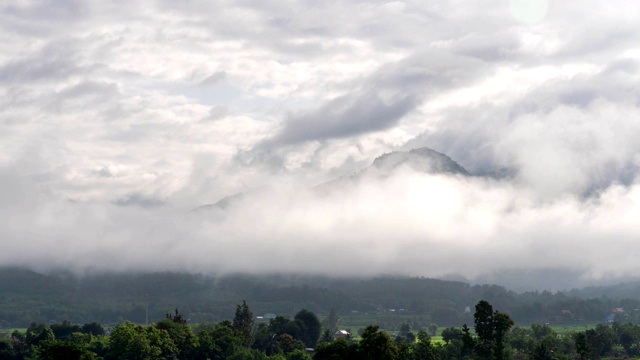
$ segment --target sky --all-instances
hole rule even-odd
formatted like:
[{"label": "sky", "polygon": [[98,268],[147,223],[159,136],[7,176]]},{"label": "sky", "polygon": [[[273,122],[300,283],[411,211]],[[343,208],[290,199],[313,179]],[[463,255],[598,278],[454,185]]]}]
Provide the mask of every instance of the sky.
[{"label": "sky", "polygon": [[[497,274],[556,270],[574,273],[576,281],[613,281],[636,276],[640,270],[636,255],[640,250],[640,66],[640,3],[619,0],[603,1],[494,0],[452,1],[147,1],[18,0],[0,3],[0,217],[0,265],[78,271],[173,270],[212,273],[246,272],[255,273],[281,272],[357,276],[385,274],[476,279]],[[477,177],[465,177],[401,170],[388,178],[365,181],[337,193],[320,195],[312,187],[362,170],[383,153],[427,147],[448,155]],[[190,211],[236,193],[251,193],[228,210]],[[499,178],[480,175],[509,174]]]}]

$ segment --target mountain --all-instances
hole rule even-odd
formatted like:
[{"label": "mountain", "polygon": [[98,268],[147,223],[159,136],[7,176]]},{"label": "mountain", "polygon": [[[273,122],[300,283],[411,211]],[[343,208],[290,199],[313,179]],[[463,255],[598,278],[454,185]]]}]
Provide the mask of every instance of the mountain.
[{"label": "mountain", "polygon": [[414,149],[408,151],[398,151],[385,154],[375,159],[372,165],[364,170],[362,173],[375,171],[382,175],[390,176],[396,169],[406,166],[418,172],[436,174],[449,174],[469,176],[472,175],[468,171],[452,159],[446,155],[426,147]]},{"label": "mountain", "polygon": [[[396,151],[384,154],[376,158],[371,165],[365,168],[353,175],[341,177],[321,184],[314,187],[313,190],[321,192],[341,190],[346,187],[351,186],[364,179],[383,179],[392,175],[401,169],[410,169],[419,173],[438,174],[444,174],[460,176],[472,176],[469,172],[455,161],[446,155],[426,147],[404,151]],[[191,213],[216,209],[224,210],[235,203],[245,199],[252,194],[271,189],[269,186],[265,186],[225,197],[214,203],[200,206],[190,211]]]},{"label": "mountain", "polygon": [[365,179],[384,179],[403,169],[410,169],[419,173],[438,174],[444,174],[462,176],[471,176],[471,174],[463,167],[446,155],[426,147],[404,151],[396,151],[384,154],[376,158],[371,165],[356,173],[350,176],[346,176],[315,186],[314,190],[322,192],[341,190],[349,186],[353,186]]}]

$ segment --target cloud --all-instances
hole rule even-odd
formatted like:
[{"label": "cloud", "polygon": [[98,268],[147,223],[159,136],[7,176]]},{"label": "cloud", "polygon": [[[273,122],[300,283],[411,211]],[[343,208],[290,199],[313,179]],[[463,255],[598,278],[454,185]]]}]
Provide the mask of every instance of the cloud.
[{"label": "cloud", "polygon": [[302,114],[291,114],[285,123],[283,131],[269,142],[276,143],[289,144],[312,140],[322,140],[336,138],[342,138],[379,130],[383,130],[396,124],[401,118],[415,106],[415,100],[409,98],[392,99],[385,101],[376,94],[366,93],[358,96],[346,96],[330,101],[315,111]]},{"label": "cloud", "polygon": [[[0,6],[0,158],[3,216],[11,221],[0,229],[0,234],[12,244],[10,255],[0,256],[0,264],[86,267],[159,269],[139,254],[177,254],[166,268],[217,271],[335,271],[357,274],[398,272],[436,276],[454,273],[475,276],[501,271],[566,267],[587,277],[632,275],[633,233],[638,231],[628,218],[637,211],[639,111],[637,5],[628,2],[452,1],[442,3],[407,0],[387,2],[205,2],[97,3],[24,1]],[[503,180],[442,178],[406,173],[383,182],[367,183],[337,197],[320,197],[305,190],[317,184],[357,172],[385,152],[427,146],[446,153],[475,174],[501,175]],[[193,218],[183,215],[194,207],[254,188],[276,189],[243,201],[228,212]],[[520,10],[527,4],[538,5],[535,19]],[[621,259],[615,266],[596,261],[603,255]]]},{"label": "cloud", "polygon": [[[472,279],[498,271],[561,269],[577,273],[583,281],[630,276],[640,270],[632,254],[636,252],[637,217],[640,210],[640,187],[636,184],[611,187],[586,201],[580,197],[566,196],[551,200],[539,198],[525,187],[515,186],[508,182],[471,177],[455,177],[421,174],[406,168],[389,178],[364,181],[349,191],[321,194],[298,187],[282,186],[256,191],[249,196],[239,198],[224,211],[216,209],[187,214],[165,207],[125,207],[104,203],[70,203],[46,197],[34,202],[24,193],[14,202],[20,211],[4,208],[2,213],[11,220],[0,229],[4,237],[10,239],[0,260],[3,265],[27,265],[43,270],[62,267],[77,271],[170,270],[209,272],[290,272],[366,276],[388,273],[439,277],[457,275]],[[615,262],[603,262],[602,257],[615,258]],[[553,286],[552,280],[541,286]]]}]

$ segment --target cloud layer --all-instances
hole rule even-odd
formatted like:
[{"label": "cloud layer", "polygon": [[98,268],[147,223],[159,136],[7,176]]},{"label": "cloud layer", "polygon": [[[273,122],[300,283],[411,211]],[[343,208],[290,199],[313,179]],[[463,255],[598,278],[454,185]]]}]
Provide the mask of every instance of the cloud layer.
[{"label": "cloud layer", "polygon": [[[0,211],[6,220],[0,227],[3,243],[0,264],[83,269],[183,269],[193,271],[296,271],[369,275],[388,272],[439,277],[458,273],[472,278],[497,271],[566,268],[590,278],[630,276],[638,272],[632,258],[637,229],[640,114],[638,5],[619,0],[607,2],[526,0],[429,3],[414,1],[311,2],[307,1],[202,1],[175,2],[159,1],[135,2],[21,1],[0,7]],[[509,175],[498,180],[432,176],[405,171],[387,180],[367,182],[337,195],[323,197],[308,191],[312,186],[362,169],[384,152],[426,146],[446,153],[474,174]],[[186,215],[190,209],[236,193],[266,186],[271,190],[256,193],[223,213],[214,212]]]}]

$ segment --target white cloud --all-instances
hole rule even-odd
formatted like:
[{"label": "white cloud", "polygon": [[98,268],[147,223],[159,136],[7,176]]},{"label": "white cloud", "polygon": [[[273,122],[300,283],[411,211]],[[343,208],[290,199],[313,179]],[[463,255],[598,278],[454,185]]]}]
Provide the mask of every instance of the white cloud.
[{"label": "white cloud", "polygon": [[[326,264],[307,260],[308,251],[336,259],[334,268],[356,273],[405,271],[409,273],[440,275],[462,269],[479,250],[483,256],[469,276],[501,268],[540,268],[566,265],[594,276],[630,274],[636,269],[628,257],[636,227],[627,221],[636,211],[638,156],[638,48],[637,5],[624,1],[452,1],[441,3],[410,1],[316,2],[301,1],[187,2],[154,1],[134,2],[22,1],[0,6],[0,158],[3,213],[12,219],[0,232],[16,243],[15,256],[0,258],[0,265],[13,262],[91,265],[98,253],[119,258],[120,267],[136,266],[138,252],[153,246],[180,254],[169,267],[206,268],[202,254],[219,254],[217,269],[294,270],[306,263],[308,270],[322,272]],[[359,170],[383,152],[427,145],[448,154],[472,171],[513,174],[510,183],[411,176],[357,189],[340,199],[322,199],[298,189],[293,200],[286,190],[266,196],[267,208],[246,204],[220,221],[181,219],[184,210],[242,191],[271,184],[293,184],[302,189]],[[619,269],[596,261],[600,253],[619,258]],[[584,256],[589,265],[561,252],[545,250],[551,247]],[[289,259],[279,263],[266,262],[260,254]],[[417,186],[427,181],[438,193]],[[245,259],[232,256],[244,249]],[[351,267],[350,257],[362,261]]]}]

